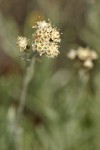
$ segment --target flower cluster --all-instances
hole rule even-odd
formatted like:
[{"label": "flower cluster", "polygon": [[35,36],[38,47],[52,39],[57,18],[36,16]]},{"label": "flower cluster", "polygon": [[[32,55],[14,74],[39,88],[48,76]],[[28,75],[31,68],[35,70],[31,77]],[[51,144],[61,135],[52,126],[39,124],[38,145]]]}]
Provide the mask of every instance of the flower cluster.
[{"label": "flower cluster", "polygon": [[23,52],[28,51],[29,47],[30,48],[29,44],[29,40],[25,37],[19,36],[17,39],[17,44],[21,52],[22,51]]},{"label": "flower cluster", "polygon": [[40,56],[43,55],[47,55],[45,56],[53,58],[56,57],[59,53],[58,47],[59,48],[58,44],[61,40],[60,38],[60,34],[56,27],[52,26],[50,21],[48,22],[42,21],[38,21],[40,22],[37,22],[35,26],[32,27],[36,29],[36,30],[34,34],[33,35],[33,42],[32,47],[33,51],[36,51]]},{"label": "flower cluster", "polygon": [[67,55],[68,58],[72,60],[74,60],[81,64],[81,66],[89,70],[90,69],[92,69],[94,65],[93,62],[93,60],[97,59],[98,57],[97,53],[95,51],[88,48],[85,48],[79,47],[77,50],[71,49]]},{"label": "flower cluster", "polygon": [[21,52],[28,52],[29,48],[32,46],[32,48],[33,52],[37,52],[40,56],[44,55],[48,57],[55,58],[59,53],[58,47],[59,49],[58,43],[61,41],[60,36],[59,30],[57,30],[57,28],[51,25],[51,23],[48,19],[48,22],[44,21],[42,21],[36,22],[36,25],[32,27],[35,29],[36,29],[32,37],[32,44],[33,45],[29,45],[29,40],[25,37],[20,36],[20,37],[17,38],[17,44]]}]

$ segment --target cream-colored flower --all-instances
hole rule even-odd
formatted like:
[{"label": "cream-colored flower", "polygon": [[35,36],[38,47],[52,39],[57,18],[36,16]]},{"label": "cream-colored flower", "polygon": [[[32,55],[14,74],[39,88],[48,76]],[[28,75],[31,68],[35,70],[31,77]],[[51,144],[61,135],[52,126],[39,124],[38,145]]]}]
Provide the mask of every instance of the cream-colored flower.
[{"label": "cream-colored flower", "polygon": [[23,51],[27,51],[29,42],[27,38],[25,37],[19,36],[17,39],[17,44],[21,52],[22,51],[23,53]]},{"label": "cream-colored flower", "polygon": [[58,57],[56,56],[60,53],[58,49],[59,47],[57,44],[53,43],[49,45],[49,48],[46,52],[46,56],[49,57],[53,58]]},{"label": "cream-colored flower", "polygon": [[94,60],[98,58],[98,56],[96,52],[92,50],[90,55],[92,56],[90,56],[92,60]]},{"label": "cream-colored flower", "polygon": [[58,32],[56,28],[53,28],[50,35],[51,40],[53,40],[55,42],[60,42],[61,41],[59,31]]},{"label": "cream-colored flower", "polygon": [[90,50],[89,49],[80,47],[79,49],[78,47],[77,54],[77,55],[79,59],[84,61],[85,60],[90,56]]},{"label": "cream-colored flower", "polygon": [[88,48],[84,48],[80,47],[81,48],[78,48],[77,52],[77,56],[80,60],[85,61],[86,59],[90,59],[93,60],[98,58],[97,53],[95,51]]},{"label": "cream-colored flower", "polygon": [[83,66],[88,69],[92,69],[94,65],[93,64],[92,60],[88,59],[83,63]]},{"label": "cream-colored flower", "polygon": [[60,38],[60,34],[56,27],[53,27],[51,24],[51,22],[50,22],[41,21],[37,22],[35,26],[32,27],[36,29],[36,30],[34,34],[33,35],[33,42],[32,47],[33,51],[39,52],[38,53],[40,56],[45,55],[48,57],[54,58],[55,57],[59,54],[58,47],[59,47],[58,44],[61,40]]},{"label": "cream-colored flower", "polygon": [[72,49],[68,52],[67,56],[68,58],[74,60],[75,59],[77,55],[76,50]]},{"label": "cream-colored flower", "polygon": [[94,60],[98,58],[98,57],[97,53],[95,51],[88,48],[79,47],[77,50],[71,49],[67,55],[68,58],[72,60],[74,60],[78,63],[80,67],[83,67],[87,69],[92,69],[94,65],[93,59]]}]

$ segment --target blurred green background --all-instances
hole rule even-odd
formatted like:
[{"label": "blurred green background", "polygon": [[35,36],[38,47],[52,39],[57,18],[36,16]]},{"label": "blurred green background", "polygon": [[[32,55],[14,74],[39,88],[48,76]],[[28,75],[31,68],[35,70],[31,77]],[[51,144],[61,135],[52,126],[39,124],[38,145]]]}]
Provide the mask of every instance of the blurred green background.
[{"label": "blurred green background", "polygon": [[[0,0],[0,150],[100,150],[100,71],[99,67],[100,63],[99,58],[97,61],[93,69],[89,74],[89,79],[85,83],[85,80],[79,76],[78,71],[73,67],[71,62],[66,57],[67,52],[72,48],[76,48],[80,46],[85,47],[89,47],[95,50],[100,57],[100,0]],[[20,35],[30,37],[33,33],[32,27],[38,19],[39,15],[42,20],[46,20],[49,18],[60,30],[63,34],[61,35],[60,54],[56,59],[50,59],[42,57],[36,61],[34,77],[29,85],[26,101],[20,125],[20,127],[16,121],[16,112],[19,102],[19,96],[21,91],[25,62],[20,57],[20,52],[16,45],[16,38]]]}]

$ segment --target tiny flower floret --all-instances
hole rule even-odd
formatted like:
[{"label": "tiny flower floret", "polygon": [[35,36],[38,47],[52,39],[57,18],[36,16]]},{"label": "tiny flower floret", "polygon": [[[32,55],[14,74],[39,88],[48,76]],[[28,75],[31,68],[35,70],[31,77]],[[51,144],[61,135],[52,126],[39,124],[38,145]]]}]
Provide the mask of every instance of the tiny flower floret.
[{"label": "tiny flower floret", "polygon": [[35,26],[32,27],[36,29],[36,30],[34,34],[33,35],[33,42],[32,47],[33,51],[39,52],[37,53],[41,56],[42,55],[47,55],[45,56],[53,58],[56,57],[59,53],[58,47],[59,49],[58,43],[61,41],[60,36],[59,30],[57,30],[57,28],[53,26],[52,26],[50,21],[48,22],[44,21],[41,21],[37,22]]},{"label": "tiny flower floret", "polygon": [[[47,26],[48,24],[44,21],[40,21],[35,24],[39,27],[37,28],[43,28]],[[34,26],[33,27],[34,29]],[[36,26],[35,25],[35,27],[36,27]]]},{"label": "tiny flower floret", "polygon": [[17,39],[17,44],[20,50],[20,51],[25,52],[23,51],[27,51],[28,44],[29,42],[27,38],[25,37],[19,36]]}]

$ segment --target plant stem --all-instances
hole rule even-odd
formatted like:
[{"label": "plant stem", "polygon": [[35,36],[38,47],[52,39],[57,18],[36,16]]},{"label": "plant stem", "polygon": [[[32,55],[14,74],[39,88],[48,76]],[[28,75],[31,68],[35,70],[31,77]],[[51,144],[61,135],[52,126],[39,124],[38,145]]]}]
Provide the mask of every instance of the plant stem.
[{"label": "plant stem", "polygon": [[8,127],[10,133],[11,138],[13,142],[15,149],[16,150],[24,150],[23,143],[23,129],[20,124],[21,122],[21,117],[24,111],[26,100],[28,90],[30,81],[32,80],[34,74],[35,58],[34,56],[33,59],[32,57],[29,63],[27,63],[27,64],[25,72],[22,83],[22,87],[21,92],[19,99],[19,102],[17,110],[16,111],[16,107],[15,106],[11,106],[9,109],[7,119],[8,117],[8,126],[9,128],[10,126],[10,130]]},{"label": "plant stem", "polygon": [[28,65],[26,69],[26,71],[25,75],[23,79],[22,88],[21,94],[19,100],[19,106],[17,110],[17,115],[19,116],[18,119],[22,113],[23,112],[26,101],[27,93],[29,85],[30,82],[33,77],[34,73],[35,58],[36,57],[33,57]]}]

